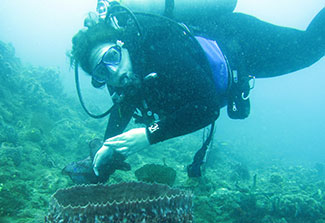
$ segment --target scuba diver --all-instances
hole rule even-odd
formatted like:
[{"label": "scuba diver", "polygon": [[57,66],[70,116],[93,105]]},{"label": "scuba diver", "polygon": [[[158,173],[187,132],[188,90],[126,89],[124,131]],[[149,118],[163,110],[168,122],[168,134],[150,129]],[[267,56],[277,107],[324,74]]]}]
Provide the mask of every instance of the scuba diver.
[{"label": "scuba diver", "polygon": [[[77,89],[83,107],[92,117],[99,118],[110,114],[103,142],[90,158],[71,164],[64,169],[76,183],[90,183],[105,182],[116,169],[130,170],[130,166],[124,161],[127,157],[153,144],[190,133],[211,125],[211,131],[201,148],[196,154],[192,164],[188,166],[188,177],[201,177],[200,167],[213,134],[214,121],[218,118],[221,108],[226,106],[230,118],[241,119],[248,117],[250,110],[249,95],[254,79],[279,76],[308,67],[323,57],[325,50],[325,8],[321,9],[305,31],[282,27],[267,23],[248,15],[233,12],[236,5],[236,0],[205,1],[205,5],[196,0],[190,2],[182,0],[151,1],[147,0],[139,1],[125,0],[120,3],[116,1],[99,0],[96,13],[90,13],[84,22],[85,27],[74,36],[71,57],[75,67]],[[96,88],[102,88],[106,86],[114,102],[113,106],[103,115],[92,115],[85,107],[81,97],[78,79],[78,69],[79,65],[92,79],[92,85]],[[145,126],[123,132],[132,118],[139,123]]]}]

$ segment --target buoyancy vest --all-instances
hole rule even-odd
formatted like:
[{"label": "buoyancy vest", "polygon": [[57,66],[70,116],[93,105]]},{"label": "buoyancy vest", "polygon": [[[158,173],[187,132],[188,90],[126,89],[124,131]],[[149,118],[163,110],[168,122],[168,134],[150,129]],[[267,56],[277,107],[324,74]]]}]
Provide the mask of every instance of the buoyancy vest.
[{"label": "buoyancy vest", "polygon": [[196,38],[204,51],[208,60],[213,77],[213,79],[216,89],[217,93],[224,98],[226,97],[228,88],[229,86],[229,70],[228,68],[226,59],[218,45],[216,41],[208,39],[205,38],[200,36],[196,36],[195,38]]}]

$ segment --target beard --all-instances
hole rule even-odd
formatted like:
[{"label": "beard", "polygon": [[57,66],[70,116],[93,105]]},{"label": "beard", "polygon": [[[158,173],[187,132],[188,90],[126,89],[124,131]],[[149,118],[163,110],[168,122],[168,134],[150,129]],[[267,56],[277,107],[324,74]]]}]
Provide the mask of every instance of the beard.
[{"label": "beard", "polygon": [[116,88],[116,92],[121,96],[128,98],[133,98],[133,99],[139,96],[140,94],[141,85],[141,81],[140,76],[132,72],[131,72],[126,75],[126,76],[121,78],[121,83],[122,87],[120,87]]}]

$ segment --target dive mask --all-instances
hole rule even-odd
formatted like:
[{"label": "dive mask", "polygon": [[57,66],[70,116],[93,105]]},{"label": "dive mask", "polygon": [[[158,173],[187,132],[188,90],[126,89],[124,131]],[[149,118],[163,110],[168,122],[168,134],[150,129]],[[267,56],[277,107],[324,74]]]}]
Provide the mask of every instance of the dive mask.
[{"label": "dive mask", "polygon": [[[91,75],[96,82],[101,83],[105,83],[109,80],[110,76],[111,75],[115,73],[119,67],[122,57],[122,51],[121,44],[117,43],[118,44],[112,45],[109,47],[105,47],[95,54],[97,54],[97,58],[100,57],[99,61],[95,66]],[[101,54],[103,56],[100,58]]]}]

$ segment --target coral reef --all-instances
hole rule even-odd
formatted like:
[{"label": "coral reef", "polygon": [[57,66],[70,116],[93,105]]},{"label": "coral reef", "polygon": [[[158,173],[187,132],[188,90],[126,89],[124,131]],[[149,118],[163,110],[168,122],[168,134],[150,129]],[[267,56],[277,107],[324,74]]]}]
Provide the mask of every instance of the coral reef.
[{"label": "coral reef", "polygon": [[[79,105],[65,95],[57,69],[28,66],[24,66],[16,56],[13,46],[0,41],[0,78],[2,85],[0,92],[0,205],[0,222],[41,222],[48,206],[48,196],[60,187],[64,187],[70,184],[67,178],[61,176],[61,170],[66,163],[87,155],[88,151],[80,146],[83,134],[96,135],[96,131],[81,125],[82,119],[87,120],[84,115],[74,108]],[[88,148],[86,140],[83,147]]]},{"label": "coral reef", "polygon": [[115,184],[107,186],[98,184],[96,185],[88,185],[76,186],[66,189],[58,190],[52,197],[49,214],[46,218],[45,222],[50,222],[54,223],[65,222],[77,223],[96,222],[100,223],[103,222],[158,222],[164,223],[185,222],[192,222],[192,197],[191,193],[177,189],[173,189],[167,186],[159,184],[149,184],[136,182]]}]

